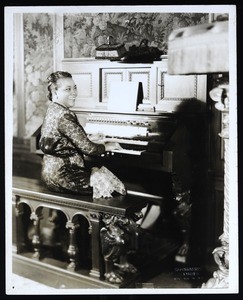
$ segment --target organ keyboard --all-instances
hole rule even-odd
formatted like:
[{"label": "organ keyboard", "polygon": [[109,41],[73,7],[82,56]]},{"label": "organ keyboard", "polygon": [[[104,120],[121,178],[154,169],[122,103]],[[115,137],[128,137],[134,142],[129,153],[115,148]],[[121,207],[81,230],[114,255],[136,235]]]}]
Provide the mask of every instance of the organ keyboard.
[{"label": "organ keyboard", "polygon": [[90,139],[96,142],[108,142],[117,143],[117,148],[111,150],[111,154],[123,154],[135,156],[141,155],[148,151],[151,152],[151,145],[152,147],[152,151],[158,152],[162,149],[162,145],[166,142],[167,137],[174,131],[176,120],[166,115],[162,116],[155,115],[135,114],[110,113],[104,112],[105,113],[95,112],[77,112],[78,117]]},{"label": "organ keyboard", "polygon": [[178,113],[131,112],[127,113],[118,112],[81,110],[83,111],[75,111],[80,122],[91,140],[102,143],[107,142],[117,143],[113,148],[100,158],[86,157],[87,165],[93,166],[97,165],[99,166],[104,165],[120,178],[126,185],[128,190],[137,194],[141,193],[151,199],[152,194],[157,201],[165,198],[169,198],[173,197],[173,187],[172,178],[176,173],[181,179],[183,188],[187,189],[190,185],[190,170],[189,144],[188,133],[193,127],[183,125],[183,117],[188,121],[191,116]]}]

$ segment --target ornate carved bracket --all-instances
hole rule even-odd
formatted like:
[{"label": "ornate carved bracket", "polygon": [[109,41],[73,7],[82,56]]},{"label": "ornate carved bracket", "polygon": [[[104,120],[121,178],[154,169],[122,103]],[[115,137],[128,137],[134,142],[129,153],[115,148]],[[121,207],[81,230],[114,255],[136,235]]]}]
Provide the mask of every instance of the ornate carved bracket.
[{"label": "ornate carved bracket", "polygon": [[128,254],[136,251],[138,247],[139,226],[135,223],[142,217],[141,213],[136,213],[130,217],[125,217],[113,215],[105,214],[102,219],[105,226],[101,229],[100,234],[101,240],[102,252],[105,262],[105,276],[106,280],[112,283],[122,283],[128,274],[134,274],[138,271],[132,264],[128,262]]}]

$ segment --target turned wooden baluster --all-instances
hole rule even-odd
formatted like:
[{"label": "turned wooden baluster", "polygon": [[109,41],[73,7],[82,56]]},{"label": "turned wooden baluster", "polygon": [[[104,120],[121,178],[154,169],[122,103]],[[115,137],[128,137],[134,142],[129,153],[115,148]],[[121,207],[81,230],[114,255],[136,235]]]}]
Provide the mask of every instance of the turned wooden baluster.
[{"label": "turned wooden baluster", "polygon": [[20,197],[14,194],[13,199],[15,203],[16,224],[16,231],[15,233],[16,237],[17,249],[17,253],[19,254],[26,250],[27,246],[28,237],[27,236],[27,227],[24,221],[25,212],[24,207],[23,205],[18,205],[19,199]]},{"label": "turned wooden baluster", "polygon": [[68,270],[72,271],[76,271],[78,266],[78,262],[77,258],[78,254],[78,249],[76,245],[76,230],[79,226],[80,225],[71,221],[68,221],[66,224],[66,228],[69,229],[69,238],[70,238],[69,242],[69,246],[67,251],[69,256],[69,260],[70,260],[69,264],[67,267]]},{"label": "turned wooden baluster", "polygon": [[90,225],[89,232],[91,235],[91,242],[92,262],[92,268],[90,271],[90,276],[96,278],[104,277],[103,276],[104,271],[103,269],[101,261],[102,259],[101,255],[100,238],[100,227],[101,229],[100,220],[100,214],[95,212],[93,212],[89,214]]},{"label": "turned wooden baluster", "polygon": [[42,210],[37,211],[39,212],[32,212],[30,216],[30,219],[33,220],[34,230],[34,234],[32,238],[32,242],[34,249],[34,253],[32,257],[33,258],[37,260],[39,260],[41,256],[40,249],[40,243],[41,245],[40,236],[40,222],[42,218],[43,220]]}]

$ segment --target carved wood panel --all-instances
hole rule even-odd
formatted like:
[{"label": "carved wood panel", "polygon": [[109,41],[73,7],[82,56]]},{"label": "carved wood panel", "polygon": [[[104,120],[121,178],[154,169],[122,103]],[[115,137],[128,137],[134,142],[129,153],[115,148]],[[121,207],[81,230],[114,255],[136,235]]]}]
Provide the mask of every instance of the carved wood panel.
[{"label": "carved wood panel", "polygon": [[177,111],[186,107],[191,109],[204,108],[206,101],[206,75],[167,75],[167,62],[166,60],[161,62],[161,66],[157,66],[157,102],[156,109],[164,111]]},{"label": "carved wood panel", "polygon": [[151,80],[150,75],[151,71],[151,67],[147,68],[130,68],[108,69],[102,69],[102,87],[101,85],[102,93],[102,102],[107,102],[109,97],[110,86],[111,82],[117,81],[122,82],[122,81],[141,82],[142,84],[144,97],[148,99],[150,99],[151,89]]},{"label": "carved wood panel", "polygon": [[142,82],[142,83],[144,98],[150,100],[151,88],[151,77],[150,79],[151,68],[146,68],[148,69],[142,68],[144,69],[133,69],[127,70],[128,74],[128,81],[133,81]]},{"label": "carved wood panel", "polygon": [[102,69],[102,83],[100,88],[101,88],[102,97],[101,102],[105,103],[108,101],[110,88],[110,83],[116,81],[121,82],[125,81],[126,70],[122,69]]},{"label": "carved wood panel", "polygon": [[163,70],[159,69],[158,74],[158,100],[182,100],[180,101],[191,100],[197,98],[197,75],[190,75],[184,76],[178,75],[169,75]]}]

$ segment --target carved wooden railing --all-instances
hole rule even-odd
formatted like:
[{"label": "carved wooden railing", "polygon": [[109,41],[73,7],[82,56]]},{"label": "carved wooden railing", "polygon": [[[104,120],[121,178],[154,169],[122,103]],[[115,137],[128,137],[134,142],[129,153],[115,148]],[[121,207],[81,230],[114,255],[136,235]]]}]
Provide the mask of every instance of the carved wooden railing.
[{"label": "carved wooden railing", "polygon": [[[129,254],[137,251],[137,242],[140,228],[136,221],[142,218],[141,209],[146,206],[146,202],[131,195],[122,196],[120,195],[112,198],[102,199],[92,199],[92,196],[84,195],[73,195],[49,192],[38,180],[20,177],[13,177],[13,202],[15,203],[17,223],[16,229],[17,231],[16,253],[20,256],[27,252],[33,252],[28,263],[31,264],[31,261],[42,261],[45,255],[42,245],[41,230],[41,222],[43,218],[43,209],[48,208],[51,213],[49,218],[55,219],[54,223],[58,223],[58,212],[64,214],[66,221],[66,226],[69,237],[66,253],[68,260],[66,266],[66,271],[75,272],[79,269],[79,258],[77,240],[80,239],[77,235],[77,231],[80,225],[76,217],[80,215],[85,218],[88,223],[88,234],[90,235],[91,251],[91,268],[86,276],[86,283],[88,278],[95,278],[98,280],[105,280],[110,284],[126,284],[126,278],[137,274],[137,269],[130,263],[128,258]],[[33,231],[30,239],[26,224],[26,220],[32,225]],[[84,248],[88,245],[82,245]]]}]

